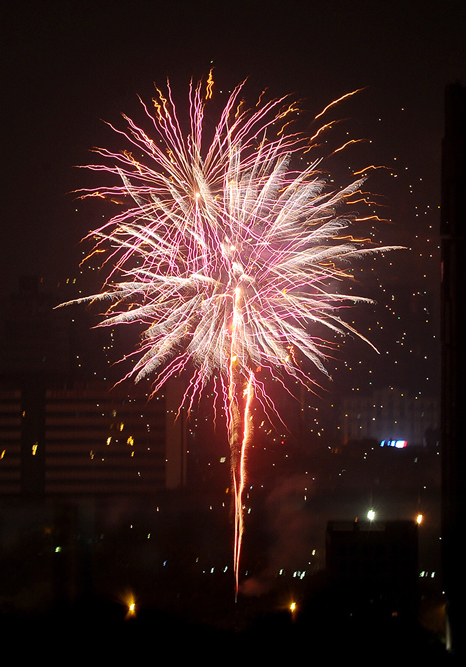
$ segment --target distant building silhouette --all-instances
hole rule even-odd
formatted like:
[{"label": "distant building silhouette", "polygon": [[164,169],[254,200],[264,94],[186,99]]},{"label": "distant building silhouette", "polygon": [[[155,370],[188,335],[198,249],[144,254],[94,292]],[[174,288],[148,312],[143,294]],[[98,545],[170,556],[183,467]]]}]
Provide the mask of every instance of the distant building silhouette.
[{"label": "distant building silhouette", "polygon": [[371,396],[349,395],[343,399],[341,420],[343,444],[357,440],[373,439],[379,442],[383,440],[401,439],[407,441],[408,445],[422,446],[426,444],[427,433],[438,429],[440,424],[439,403],[435,397],[428,397],[420,395],[414,395],[410,392],[396,387],[387,387],[374,391]]},{"label": "distant building silhouette", "polygon": [[177,423],[173,420],[178,406],[170,397],[174,391],[169,387],[157,397],[149,402],[147,388],[115,389],[107,382],[89,382],[66,387],[47,388],[36,385],[0,390],[0,494],[3,498],[14,496],[33,499],[72,497],[76,498],[151,494],[162,489],[183,487],[186,482],[186,448],[185,421],[182,414]]},{"label": "distant building silhouette", "polygon": [[25,378],[40,378],[42,382],[54,376],[64,376],[70,372],[70,327],[69,318],[64,310],[53,310],[56,303],[52,294],[41,291],[39,278],[33,276],[23,276],[19,279],[19,291],[1,298],[0,339],[0,376],[3,381],[7,380],[18,385]]},{"label": "distant building silhouette", "polygon": [[418,549],[417,526],[414,521],[362,521],[332,521],[327,524],[326,541],[326,570],[330,588],[333,592],[336,613],[338,609],[360,620],[369,619],[398,618],[407,623],[415,623],[418,615]]},{"label": "distant building silhouette", "polygon": [[160,489],[179,488],[186,485],[186,420],[184,412],[175,420],[182,396],[179,380],[172,380],[160,394],[149,400],[150,384],[144,381],[136,385],[130,380],[114,386],[110,380],[94,380],[92,372],[83,372],[74,361],[78,355],[73,343],[75,333],[66,309],[53,309],[58,300],[40,290],[40,283],[36,278],[22,277],[18,292],[3,299],[0,340],[0,499],[15,497],[34,500],[65,497],[83,498],[116,495],[138,495],[152,493]]},{"label": "distant building silhouette", "polygon": [[466,93],[466,88],[458,84],[447,86],[445,98],[445,130],[442,151],[442,167],[441,236],[441,312],[442,372],[441,439],[443,466],[443,521],[442,534],[444,583],[447,599],[448,645],[454,653],[464,656],[466,644],[464,634],[464,609],[466,590],[466,573],[464,565],[464,542],[466,519],[466,361],[464,338],[466,327]]}]

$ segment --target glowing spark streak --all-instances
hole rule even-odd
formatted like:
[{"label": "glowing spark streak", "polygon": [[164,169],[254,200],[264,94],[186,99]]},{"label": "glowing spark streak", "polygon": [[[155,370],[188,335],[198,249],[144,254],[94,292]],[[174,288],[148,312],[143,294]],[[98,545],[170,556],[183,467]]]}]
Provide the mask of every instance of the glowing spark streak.
[{"label": "glowing spark streak", "polygon": [[315,120],[316,120],[325,114],[327,110],[328,110],[342,101],[356,94],[365,88],[360,88],[348,93],[333,101],[329,104],[316,116],[315,115]]},{"label": "glowing spark streak", "polygon": [[234,567],[236,586],[236,594],[238,593],[239,579],[239,566],[243,528],[242,496],[244,485],[244,460],[245,450],[248,438],[248,429],[249,409],[251,400],[252,374],[250,375],[248,383],[246,405],[244,409],[242,441],[239,431],[241,408],[238,403],[237,390],[237,380],[235,376],[235,366],[238,362],[237,351],[238,333],[241,317],[240,309],[241,289],[237,286],[234,291],[232,314],[231,339],[229,361],[229,381],[228,406],[229,422],[228,426],[230,449],[230,462],[234,495]]},{"label": "glowing spark streak", "polygon": [[212,90],[214,82],[213,77],[213,69],[211,69],[206,83],[206,92],[205,99],[207,100],[212,98]]},{"label": "glowing spark streak", "polygon": [[363,174],[364,173],[370,170],[384,169],[388,169],[388,167],[381,165],[369,165],[366,167],[358,171],[354,171],[353,174],[354,176]]},{"label": "glowing spark streak", "polygon": [[234,566],[236,585],[236,594],[238,594],[239,584],[239,568],[244,527],[243,499],[243,495],[246,479],[246,454],[251,435],[251,406],[254,395],[254,374],[251,370],[245,391],[245,401],[243,423],[243,434],[238,465],[236,470],[233,471],[234,479],[235,501],[235,529],[234,552]]},{"label": "glowing spark streak", "polygon": [[80,267],[87,261],[95,254],[99,253],[103,253],[106,251],[99,249],[95,249],[90,253],[81,261],[79,265]]},{"label": "glowing spark streak", "polygon": [[387,220],[386,218],[382,218],[374,214],[374,215],[363,217],[359,217],[358,220],[360,221],[364,221],[373,220],[381,222],[381,221],[385,221]]},{"label": "glowing spark streak", "polygon": [[347,146],[351,145],[352,144],[359,143],[364,140],[360,139],[353,139],[351,140],[350,140],[338,148],[333,151],[330,155],[333,155],[347,148]]},{"label": "glowing spark streak", "polygon": [[303,152],[307,152],[309,151],[313,148],[315,139],[317,139],[317,137],[328,129],[333,127],[333,126],[339,122],[334,120],[327,123],[321,126],[309,140],[309,147]]}]

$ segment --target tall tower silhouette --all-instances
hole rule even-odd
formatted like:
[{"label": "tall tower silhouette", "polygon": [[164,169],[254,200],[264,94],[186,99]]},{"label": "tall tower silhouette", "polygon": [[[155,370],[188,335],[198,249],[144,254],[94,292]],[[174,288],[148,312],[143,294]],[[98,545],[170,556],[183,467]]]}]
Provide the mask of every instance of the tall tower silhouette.
[{"label": "tall tower silhouette", "polygon": [[447,598],[447,647],[455,654],[464,656],[466,643],[463,626],[464,603],[466,588],[466,573],[464,565],[464,540],[466,533],[466,350],[464,342],[466,327],[466,100],[466,88],[458,83],[446,87],[445,100],[445,129],[442,150],[441,231],[441,309],[442,373],[441,404],[441,433],[443,476],[442,517],[442,538],[444,586]]}]

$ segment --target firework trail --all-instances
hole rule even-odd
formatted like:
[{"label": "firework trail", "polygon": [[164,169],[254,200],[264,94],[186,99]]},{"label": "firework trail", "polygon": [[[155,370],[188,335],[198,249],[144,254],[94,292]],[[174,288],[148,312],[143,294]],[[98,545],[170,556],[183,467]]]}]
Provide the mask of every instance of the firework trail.
[{"label": "firework trail", "polygon": [[237,588],[243,526],[242,501],[246,469],[246,451],[251,435],[251,401],[256,397],[267,411],[276,411],[261,379],[260,369],[266,369],[284,385],[287,378],[310,385],[313,381],[304,370],[306,360],[325,374],[325,343],[311,332],[321,323],[333,332],[357,333],[339,317],[343,304],[368,300],[338,293],[333,286],[349,278],[344,263],[364,253],[379,251],[351,238],[347,232],[350,220],[335,213],[361,189],[360,179],[337,191],[328,192],[314,162],[303,170],[296,169],[295,160],[312,147],[312,139],[290,131],[290,122],[298,109],[284,98],[263,102],[262,97],[253,109],[242,108],[242,83],[230,95],[215,128],[204,120],[205,107],[212,96],[212,76],[205,84],[189,85],[189,124],[183,133],[168,81],[165,93],[157,88],[151,107],[140,101],[151,129],[148,134],[125,115],[126,130],[113,129],[126,141],[128,149],[115,153],[103,148],[95,150],[104,161],[86,168],[113,174],[119,183],[113,186],[80,191],[82,197],[99,196],[123,203],[122,211],[88,236],[96,240],[93,252],[105,252],[103,264],[110,268],[101,293],[72,302],[100,301],[108,304],[102,326],[139,322],[145,329],[132,373],[136,381],[146,376],[154,377],[154,394],[171,377],[190,369],[190,379],[183,404],[191,409],[194,399],[214,377],[224,406],[230,447],[235,520],[234,561]]}]

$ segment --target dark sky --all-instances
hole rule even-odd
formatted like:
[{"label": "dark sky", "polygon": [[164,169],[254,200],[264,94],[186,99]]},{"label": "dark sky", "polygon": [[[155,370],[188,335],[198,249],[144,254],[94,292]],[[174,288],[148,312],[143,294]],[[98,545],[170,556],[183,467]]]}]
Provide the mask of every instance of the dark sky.
[{"label": "dark sky", "polygon": [[[118,123],[121,112],[137,113],[137,94],[151,95],[153,81],[163,84],[167,76],[184,96],[191,75],[196,79],[207,74],[213,62],[217,87],[229,89],[247,76],[254,94],[267,87],[273,96],[291,93],[314,115],[330,102],[353,89],[365,89],[337,112],[350,117],[350,131],[368,140],[360,156],[351,152],[348,159],[397,167],[398,173],[377,183],[389,203],[394,224],[387,233],[388,240],[410,245],[414,238],[436,244],[440,187],[440,154],[443,131],[443,102],[445,85],[458,81],[466,83],[466,4],[460,0],[428,1],[319,1],[307,0],[231,2],[209,0],[187,1],[129,0],[97,1],[16,1],[1,2],[2,208],[1,280],[5,293],[16,289],[20,274],[40,274],[50,286],[76,271],[76,244],[94,224],[91,214],[77,208],[69,192],[83,185],[83,172],[72,167],[90,161],[89,148],[106,143],[110,133],[100,119]],[[437,272],[433,264],[427,269],[428,289],[436,289]],[[423,210],[430,224],[416,222],[414,212]]]}]

